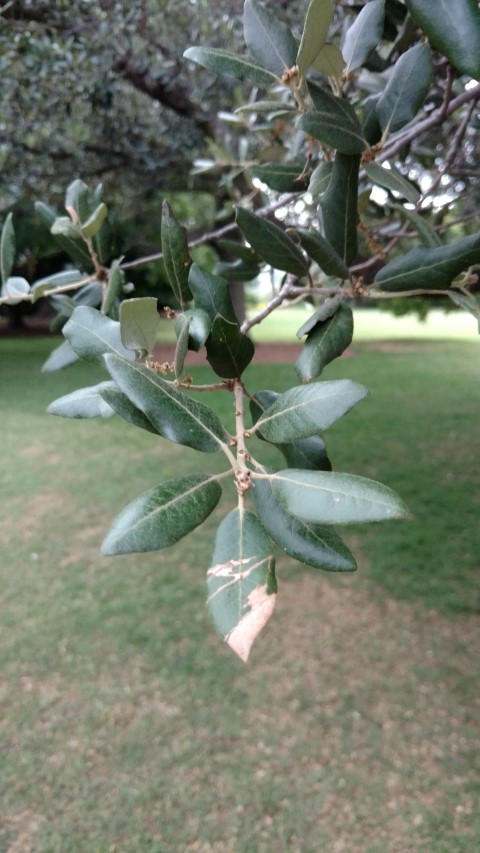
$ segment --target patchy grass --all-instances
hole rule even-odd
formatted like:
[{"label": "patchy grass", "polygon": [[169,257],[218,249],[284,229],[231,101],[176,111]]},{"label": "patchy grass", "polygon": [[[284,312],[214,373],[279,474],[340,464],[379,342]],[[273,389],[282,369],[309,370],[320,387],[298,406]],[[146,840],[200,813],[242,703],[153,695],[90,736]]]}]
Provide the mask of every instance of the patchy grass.
[{"label": "patchy grass", "polygon": [[[39,367],[50,341],[2,341],[2,505],[0,733],[1,850],[22,853],[138,851],[221,853],[473,853],[480,845],[479,793],[478,618],[473,612],[478,591],[480,434],[478,428],[478,350],[469,344],[399,344],[376,353],[367,345],[356,345],[356,357],[330,365],[324,378],[347,376],[369,385],[372,395],[329,431],[327,438],[336,468],[383,479],[406,498],[414,518],[407,522],[349,528],[347,536],[359,557],[360,572],[354,577],[332,577],[279,559],[280,600],[277,613],[256,645],[248,667],[241,665],[213,635],[204,606],[204,580],[216,524],[227,507],[224,502],[203,528],[165,552],[106,559],[97,550],[113,517],[132,497],[164,478],[222,463],[163,442],[120,421],[72,422],[43,415],[51,399],[95,379],[90,368],[80,364],[60,374],[40,376]],[[251,388],[287,386],[293,376],[291,367],[251,367],[246,378]],[[228,415],[231,400],[227,394],[216,403]]]}]

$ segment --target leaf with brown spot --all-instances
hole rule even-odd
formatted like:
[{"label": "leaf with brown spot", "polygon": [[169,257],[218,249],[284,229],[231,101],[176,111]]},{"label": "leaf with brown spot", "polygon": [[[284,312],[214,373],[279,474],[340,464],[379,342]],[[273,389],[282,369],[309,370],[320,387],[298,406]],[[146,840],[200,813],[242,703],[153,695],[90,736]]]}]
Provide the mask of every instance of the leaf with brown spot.
[{"label": "leaf with brown spot", "polygon": [[208,605],[216,630],[239,657],[246,662],[255,639],[271,617],[276,603],[277,586],[275,576],[275,563],[270,542],[261,523],[253,513],[237,508],[227,515],[218,528],[211,568],[207,571]]}]

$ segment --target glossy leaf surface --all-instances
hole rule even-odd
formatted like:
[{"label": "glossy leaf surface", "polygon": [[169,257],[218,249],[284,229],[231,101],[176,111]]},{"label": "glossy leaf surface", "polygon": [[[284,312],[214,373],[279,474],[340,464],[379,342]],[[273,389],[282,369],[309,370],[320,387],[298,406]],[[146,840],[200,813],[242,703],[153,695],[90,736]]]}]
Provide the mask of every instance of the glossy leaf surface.
[{"label": "glossy leaf surface", "polygon": [[208,314],[202,309],[194,308],[196,309],[189,309],[176,317],[174,325],[177,337],[179,337],[184,326],[188,321],[189,325],[188,347],[192,350],[199,351],[206,341],[210,332],[212,321]]},{"label": "glossy leaf surface", "polygon": [[276,17],[274,13],[255,0],[245,0],[243,21],[245,42],[254,59],[263,67],[271,71],[279,77],[295,64],[298,47],[296,40],[288,27]]},{"label": "glossy leaf surface", "polygon": [[337,152],[334,162],[331,179],[320,203],[325,237],[343,261],[347,264],[351,262],[357,253],[358,197],[358,180],[360,159],[358,155],[350,156]]},{"label": "glossy leaf surface", "polygon": [[99,392],[106,403],[113,409],[114,413],[133,425],[156,435],[161,435],[161,433],[146,414],[136,407],[114,382],[109,383],[104,383]]},{"label": "glossy leaf surface", "polygon": [[281,394],[273,404],[264,412],[251,431],[260,431],[264,438],[275,443],[283,443],[317,434],[330,426],[367,395],[367,388],[349,380],[335,380],[333,381],[318,382],[308,386],[296,386]]},{"label": "glossy leaf surface", "polygon": [[217,315],[220,315],[230,322],[236,323],[237,319],[235,315],[231,298],[226,280],[216,275],[205,270],[196,264],[192,264],[189,276],[189,285],[191,289],[195,303],[196,308],[205,312],[213,323]]},{"label": "glossy leaf surface", "polygon": [[356,563],[350,551],[333,528],[305,521],[289,513],[275,495],[270,481],[266,479],[255,479],[252,492],[256,511],[270,538],[290,556],[304,564],[328,571],[352,572],[356,570]]},{"label": "glossy leaf surface", "polygon": [[308,264],[301,251],[279,226],[267,221],[243,208],[238,208],[236,216],[237,224],[254,250],[269,264],[276,269],[284,270],[300,277],[304,275],[308,268]]},{"label": "glossy leaf surface", "polygon": [[102,201],[88,218],[81,226],[81,234],[88,239],[92,239],[100,230],[107,216],[108,211],[106,205]]},{"label": "glossy leaf surface", "polygon": [[102,357],[107,353],[117,353],[127,359],[133,359],[133,353],[125,348],[121,342],[120,323],[108,318],[92,307],[82,305],[77,307],[63,329],[64,335],[72,348],[78,356],[90,361],[102,361]]},{"label": "glossy leaf surface", "polygon": [[61,397],[51,403],[47,409],[47,413],[69,418],[82,418],[109,417],[114,414],[113,410],[106,402],[101,393],[101,389],[114,387],[114,383],[108,381],[92,386],[82,388]]},{"label": "glossy leaf surface", "polygon": [[401,257],[393,260],[380,270],[375,277],[375,285],[386,291],[401,291],[413,289],[447,289],[455,277],[470,266],[480,263],[480,234],[462,238],[449,245],[432,248],[417,247],[411,250]]},{"label": "glossy leaf surface", "polygon": [[221,486],[216,478],[208,475],[191,475],[175,480],[170,480],[142,494],[128,505],[118,516],[103,543],[101,552],[105,555],[111,555],[158,550],[174,544],[203,522],[211,513],[219,501],[221,494]]},{"label": "glossy leaf surface", "polygon": [[343,304],[338,307],[334,315],[328,319],[318,323],[308,335],[300,355],[295,364],[295,369],[300,379],[304,382],[309,382],[321,374],[325,366],[344,352],[351,343],[353,335],[353,315],[350,306]]},{"label": "glossy leaf surface", "polygon": [[394,133],[412,120],[422,105],[428,92],[432,75],[432,62],[430,49],[427,44],[417,44],[404,53],[397,61],[385,88],[378,101],[376,111],[382,130]]},{"label": "glossy leaf surface", "polygon": [[168,203],[164,201],[162,207],[161,242],[165,268],[170,285],[181,308],[184,309],[186,304],[191,298],[191,293],[188,281],[190,267],[192,262],[189,253],[187,234],[186,229],[181,226],[176,219]]},{"label": "glossy leaf surface", "polygon": [[216,414],[206,406],[194,400],[152,371],[138,364],[128,362],[117,356],[112,354],[105,356],[105,362],[112,378],[135,406],[145,414],[156,428],[160,434],[171,441],[205,452],[215,452],[228,440],[222,425]]},{"label": "glossy leaf surface", "polygon": [[[67,236],[55,234],[55,241],[63,250],[67,252],[71,259],[83,269],[88,271],[93,268],[92,261],[87,248],[78,230],[73,238]],[[36,202],[34,206],[37,214],[45,226],[50,230],[57,218],[57,213],[50,207],[41,202]]]},{"label": "glossy leaf surface", "polygon": [[295,230],[299,237],[302,246],[310,257],[320,268],[326,275],[335,276],[343,280],[349,279],[350,275],[348,268],[335,250],[321,234],[317,231],[303,229],[300,228]]},{"label": "glossy leaf surface", "polygon": [[350,72],[362,66],[370,53],[379,43],[383,34],[384,12],[384,0],[370,0],[363,8],[347,31],[343,43],[342,52],[346,65],[346,71]]},{"label": "glossy leaf surface", "polygon": [[271,475],[270,482],[275,496],[288,512],[307,521],[323,524],[341,524],[359,522],[378,521],[405,517],[409,514],[406,506],[392,490],[380,483],[369,479],[348,474],[332,472],[319,472],[291,469],[286,469]]},{"label": "glossy leaf surface", "polygon": [[116,259],[111,263],[107,287],[102,303],[101,309],[104,314],[108,315],[121,293],[124,280],[124,275],[120,268],[120,264],[123,258]]},{"label": "glossy leaf surface", "polygon": [[312,173],[308,187],[308,191],[313,198],[314,199],[318,199],[326,190],[329,184],[331,178],[333,167],[333,163],[331,160],[316,167]]},{"label": "glossy leaf surface", "polygon": [[262,526],[254,514],[243,510],[235,509],[225,517],[218,528],[211,568],[207,572],[208,607],[216,629],[236,654],[246,663],[254,641],[271,616],[275,607],[277,587],[275,576],[275,564],[270,543]]},{"label": "glossy leaf surface", "polygon": [[144,357],[151,354],[156,341],[156,337],[160,320],[157,308],[157,299],[153,297],[125,299],[120,306],[120,331],[122,344],[126,349],[142,353]]},{"label": "glossy leaf surface", "polygon": [[278,192],[298,192],[307,190],[310,179],[303,174],[305,165],[304,161],[295,161],[286,163],[268,163],[264,165],[252,167],[251,172],[252,176],[257,178],[274,190]]},{"label": "glossy leaf surface", "polygon": [[408,10],[430,40],[433,46],[446,56],[450,63],[460,72],[468,75],[476,80],[480,80],[480,9],[476,0],[438,0],[434,3],[429,0],[405,0]]},{"label": "glossy leaf surface", "polygon": [[317,434],[297,441],[278,445],[278,448],[281,452],[289,468],[298,468],[310,470],[314,470],[331,471],[332,467],[323,438]]},{"label": "glossy leaf surface", "polygon": [[255,351],[252,341],[245,335],[240,332],[237,322],[233,323],[218,314],[212,325],[211,331],[206,343],[207,359],[215,373],[222,378],[233,378],[240,377],[252,359]]},{"label": "glossy leaf surface", "polygon": [[305,19],[304,27],[296,61],[298,68],[299,76],[303,77],[310,67],[318,55],[326,40],[328,31],[333,19],[333,6],[331,0],[310,0]]},{"label": "glossy leaf surface", "polygon": [[390,190],[396,193],[411,203],[415,205],[420,196],[419,190],[408,180],[403,176],[395,166],[392,166],[388,169],[375,162],[372,162],[364,167],[368,177],[374,184]]},{"label": "glossy leaf surface", "polygon": [[189,334],[189,329],[191,322],[191,317],[187,318],[178,335],[174,358],[174,371],[176,379],[179,380],[183,371],[186,357],[188,352]]},{"label": "glossy leaf surface", "polygon": [[231,76],[241,81],[246,81],[255,85],[265,85],[269,86],[280,83],[279,78],[252,59],[234,54],[222,49],[199,47],[190,47],[184,52],[184,57],[202,66],[212,72],[224,76]]},{"label": "glossy leaf surface", "polygon": [[360,124],[353,108],[348,101],[334,96],[317,86],[310,83],[309,88],[315,109],[304,114],[297,123],[298,128],[331,147],[345,154],[360,154],[367,146]]},{"label": "glossy leaf surface", "polygon": [[345,65],[341,50],[336,44],[325,43],[312,64],[312,69],[328,77],[337,77],[341,75]]}]

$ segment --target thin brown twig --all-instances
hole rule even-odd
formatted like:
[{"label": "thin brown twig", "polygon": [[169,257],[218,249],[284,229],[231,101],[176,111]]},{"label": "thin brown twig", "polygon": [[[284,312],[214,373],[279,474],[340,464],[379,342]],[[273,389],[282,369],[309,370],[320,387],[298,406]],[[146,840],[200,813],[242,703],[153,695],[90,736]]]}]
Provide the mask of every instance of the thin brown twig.
[{"label": "thin brown twig", "polygon": [[442,105],[429,116],[419,122],[404,133],[391,141],[390,145],[386,145],[377,157],[379,162],[389,159],[406,145],[432,128],[441,123],[458,109],[466,103],[475,102],[480,98],[480,84],[477,85],[451,100],[446,108]]},{"label": "thin brown twig", "polygon": [[[237,227],[237,223],[233,221],[217,229],[207,232],[195,240],[189,242],[189,247],[194,248],[211,241],[217,240],[229,233]],[[298,197],[300,193],[291,193],[255,211],[257,216],[265,216],[283,206],[287,205]],[[120,264],[120,269],[125,270],[135,268],[144,264],[160,260],[163,258],[163,253],[159,252]]]}]

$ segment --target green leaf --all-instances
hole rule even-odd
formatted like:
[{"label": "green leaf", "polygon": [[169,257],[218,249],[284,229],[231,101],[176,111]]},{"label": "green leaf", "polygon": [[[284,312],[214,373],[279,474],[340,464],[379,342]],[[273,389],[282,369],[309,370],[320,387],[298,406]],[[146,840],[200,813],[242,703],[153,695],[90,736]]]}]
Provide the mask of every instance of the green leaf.
[{"label": "green leaf", "polygon": [[[55,234],[55,241],[60,247],[69,254],[70,258],[84,270],[89,271],[93,269],[93,263],[87,248],[78,229],[73,238]],[[58,216],[54,210],[41,202],[35,202],[35,211],[42,222],[50,231]]]},{"label": "green leaf", "polygon": [[120,267],[123,257],[113,261],[111,264],[109,274],[107,287],[102,301],[101,312],[107,316],[121,293],[124,282],[124,275]]},{"label": "green leaf", "polygon": [[197,352],[204,346],[210,332],[212,323],[210,317],[204,310],[195,308],[196,309],[188,309],[184,313],[177,315],[174,324],[175,332],[178,338],[179,338],[183,328],[188,321],[189,327],[188,348]]},{"label": "green leaf", "polygon": [[191,475],[175,480],[169,480],[139,496],[126,507],[116,519],[103,543],[101,551],[103,555],[111,555],[158,550],[174,544],[202,523],[211,513],[219,501],[221,494],[221,485],[215,477],[206,475]]},{"label": "green leaf", "polygon": [[64,368],[78,361],[79,357],[70,345],[68,341],[65,341],[54,349],[42,366],[42,372],[53,372]]},{"label": "green leaf", "polygon": [[332,466],[327,453],[325,442],[321,436],[316,435],[294,442],[277,445],[289,467],[302,469],[330,471]]},{"label": "green leaf", "polygon": [[251,172],[252,176],[260,180],[270,188],[278,192],[292,192],[303,191],[307,189],[309,182],[309,178],[304,173],[305,162],[291,161],[287,163],[269,163],[259,166],[252,167]]},{"label": "green leaf", "polygon": [[50,229],[52,235],[66,238],[73,241],[82,239],[81,232],[79,226],[75,225],[69,217],[61,216],[56,219]]},{"label": "green leaf", "polygon": [[[331,464],[327,454],[325,443],[321,436],[317,435],[295,441],[276,445],[278,449],[282,453],[289,467],[302,468],[317,470],[331,470]],[[254,425],[262,415],[280,396],[278,392],[266,390],[255,393],[254,397],[250,399],[250,411]],[[257,434],[260,439],[265,440],[261,433]]]},{"label": "green leaf", "polygon": [[[32,285],[31,289],[32,301],[34,303],[48,291],[56,288],[60,288],[74,283],[82,279],[82,273],[78,270],[69,270],[44,277],[35,281]],[[73,306],[75,304],[72,299]]]},{"label": "green leaf", "polygon": [[222,378],[237,378],[241,376],[253,357],[255,350],[253,343],[248,337],[240,332],[237,322],[233,323],[218,314],[212,325],[211,332],[206,343],[207,359],[215,373]]},{"label": "green leaf", "polygon": [[349,380],[335,380],[333,381],[318,382],[308,386],[295,386],[279,396],[275,402],[264,413],[252,428],[251,433],[259,431],[266,440],[276,443],[283,443],[317,434],[330,426],[367,395],[367,388]]},{"label": "green leaf", "polygon": [[99,392],[103,399],[112,409],[114,413],[133,425],[156,435],[162,435],[147,415],[140,411],[118,387],[113,381],[108,383],[104,383],[103,387],[99,388]]},{"label": "green leaf", "polygon": [[230,322],[239,324],[235,315],[229,290],[228,283],[222,278],[205,270],[201,267],[194,263],[190,268],[189,281],[189,285],[192,292],[195,303],[195,307],[205,312],[213,323],[217,315],[221,315]]},{"label": "green leaf", "polygon": [[360,159],[358,155],[350,156],[337,152],[335,158],[330,182],[321,200],[320,206],[322,215],[324,233],[327,240],[346,264],[351,263],[357,252],[358,196],[358,180]]},{"label": "green leaf", "polygon": [[297,108],[295,105],[290,103],[279,100],[261,100],[263,101],[250,102],[241,106],[235,110],[235,113],[277,113],[278,111],[287,112],[295,112]]},{"label": "green leaf", "polygon": [[95,235],[97,235],[106,219],[108,211],[106,205],[102,201],[88,218],[81,226],[81,232],[84,237],[91,240]]},{"label": "green leaf", "polygon": [[358,522],[377,521],[407,517],[408,511],[404,503],[392,490],[380,483],[369,479],[348,474],[332,472],[319,472],[291,469],[286,469],[270,476],[271,487],[276,498],[288,512],[306,521],[324,524],[341,524]]},{"label": "green leaf", "polygon": [[258,516],[270,538],[291,557],[315,568],[328,571],[351,572],[356,570],[356,563],[354,557],[333,528],[304,521],[288,512],[276,497],[269,479],[255,479],[252,490],[254,503]]},{"label": "green leaf", "polygon": [[346,33],[342,48],[342,52],[346,65],[346,71],[350,72],[362,66],[372,50],[378,45],[382,37],[384,21],[384,0],[370,0],[362,9]]},{"label": "green leaf", "polygon": [[144,357],[151,354],[156,342],[156,337],[160,320],[157,308],[157,299],[153,297],[144,297],[140,298],[134,298],[122,301],[120,308],[120,331],[122,344],[126,349],[142,353]]},{"label": "green leaf", "polygon": [[331,318],[317,324],[313,330],[309,333],[300,355],[295,364],[295,369],[302,382],[309,382],[320,375],[326,365],[336,358],[340,356],[351,343],[353,335],[353,315],[350,306],[342,304]]},{"label": "green leaf", "polygon": [[403,177],[396,167],[392,166],[388,169],[375,162],[372,162],[364,167],[368,178],[376,185],[390,190],[396,193],[411,203],[415,205],[420,196],[420,192],[410,181]]},{"label": "green leaf", "polygon": [[459,307],[471,313],[477,320],[479,332],[480,334],[480,304],[473,294],[460,292],[455,290],[449,290],[448,295],[453,302]]},{"label": "green leaf", "polygon": [[237,281],[244,282],[251,281],[259,275],[260,269],[258,265],[253,266],[239,259],[232,262],[219,262],[215,264],[214,273],[231,281]]},{"label": "green leaf", "polygon": [[13,222],[13,215],[10,211],[6,218],[2,230],[0,240],[0,262],[1,280],[4,285],[10,277],[14,264],[16,247],[15,246],[15,234]]},{"label": "green leaf", "polygon": [[[345,154],[359,154],[367,147],[360,125],[353,108],[347,101],[333,96],[315,86],[316,94],[314,101],[316,110],[302,114],[296,126],[307,134]],[[310,85],[309,89],[313,91],[314,86]]]},{"label": "green leaf", "polygon": [[320,51],[312,64],[312,69],[328,77],[339,77],[342,73],[345,65],[342,53],[338,45],[326,43]]},{"label": "green leaf", "polygon": [[438,0],[434,3],[429,0],[405,0],[409,12],[422,29],[434,47],[440,51],[458,71],[471,77],[476,80],[480,80],[480,9],[476,0]]},{"label": "green leaf", "polygon": [[297,331],[295,336],[299,339],[311,332],[317,325],[331,318],[336,312],[343,301],[343,297],[342,294],[337,294],[332,297],[327,298],[307,319]]},{"label": "green leaf", "polygon": [[280,227],[242,208],[237,208],[236,220],[239,227],[254,250],[269,264],[276,269],[283,270],[299,277],[304,276],[308,269],[308,264],[300,249],[296,245],[285,233]]},{"label": "green leaf", "polygon": [[30,292],[30,286],[28,282],[25,278],[18,276],[11,276],[5,280],[1,290],[1,298],[5,300],[7,305],[16,305],[22,302]]},{"label": "green leaf", "polygon": [[431,248],[416,247],[400,257],[390,262],[377,273],[374,283],[379,288],[385,291],[393,292],[415,289],[447,289],[455,277],[470,266],[480,263],[480,234],[462,238],[447,246]]},{"label": "green leaf", "polygon": [[150,370],[136,363],[128,362],[116,355],[105,355],[105,363],[110,374],[121,390],[137,408],[145,414],[161,435],[171,441],[205,452],[216,452],[229,440],[217,415],[206,406],[196,401]]},{"label": "green leaf", "polygon": [[77,221],[82,222],[88,218],[91,212],[89,202],[89,188],[81,179],[76,179],[67,186],[64,205],[66,210],[71,213],[73,218]]},{"label": "green leaf", "polygon": [[111,417],[114,413],[113,409],[106,403],[101,393],[101,389],[106,388],[114,387],[114,383],[108,381],[92,386],[82,388],[61,397],[51,403],[47,409],[47,413],[68,418],[80,418]]},{"label": "green leaf", "polygon": [[300,240],[302,246],[309,256],[320,268],[327,276],[335,276],[343,280],[349,279],[350,275],[348,268],[335,250],[319,232],[316,231],[299,228],[295,230]]},{"label": "green leaf", "polygon": [[418,111],[423,104],[429,89],[432,75],[432,62],[430,49],[427,44],[417,44],[404,53],[395,64],[386,86],[378,101],[376,109],[378,118],[383,131],[391,133],[395,132],[414,119]]},{"label": "green leaf", "polygon": [[381,140],[382,132],[376,109],[382,93],[370,95],[361,102],[360,107],[362,115],[362,131],[370,146],[376,145]]},{"label": "green leaf", "polygon": [[410,221],[418,233],[419,237],[426,246],[433,248],[443,245],[441,240],[438,234],[433,227],[429,224],[428,220],[414,210],[411,210],[400,204],[390,202],[390,207],[400,212],[401,216]]},{"label": "green leaf", "polygon": [[199,47],[191,47],[184,52],[183,56],[212,72],[224,76],[231,76],[241,81],[246,81],[255,85],[265,85],[270,86],[274,83],[278,84],[282,80],[248,57],[242,57],[222,49]]},{"label": "green leaf", "polygon": [[218,246],[226,252],[242,260],[247,264],[252,265],[258,265],[261,261],[259,255],[252,249],[243,243],[240,243],[234,240],[226,239],[222,239],[218,241]]},{"label": "green leaf", "polygon": [[191,317],[185,319],[185,321],[178,335],[174,358],[174,370],[177,381],[179,380],[184,368],[185,359],[188,353],[189,329],[191,322]]},{"label": "green leaf", "polygon": [[298,68],[299,77],[303,77],[319,54],[325,42],[328,30],[333,20],[333,8],[331,0],[310,0],[305,19],[304,27],[296,61]]},{"label": "green leaf", "polygon": [[245,0],[243,22],[245,43],[253,57],[262,66],[281,78],[284,71],[292,68],[295,63],[298,45],[290,29],[271,12],[255,0]]},{"label": "green leaf", "polygon": [[275,607],[277,587],[275,576],[275,564],[270,543],[261,524],[253,513],[236,508],[225,517],[218,528],[211,568],[207,572],[208,607],[216,629],[234,652],[246,663],[254,641],[271,616]]},{"label": "green leaf", "polygon": [[122,345],[120,331],[120,323],[114,321],[103,315],[98,311],[90,306],[80,305],[75,310],[63,329],[63,333],[71,347],[78,356],[87,360],[103,363],[103,355],[107,353],[117,353],[127,359],[133,359],[134,355]]},{"label": "green leaf", "polygon": [[163,257],[166,271],[170,285],[182,310],[192,297],[188,282],[190,267],[192,262],[190,256],[186,229],[180,226],[167,202],[163,201],[162,208],[161,238]]},{"label": "green leaf", "polygon": [[331,179],[333,167],[333,161],[328,161],[316,167],[312,173],[308,187],[308,191],[315,201],[326,191]]}]

